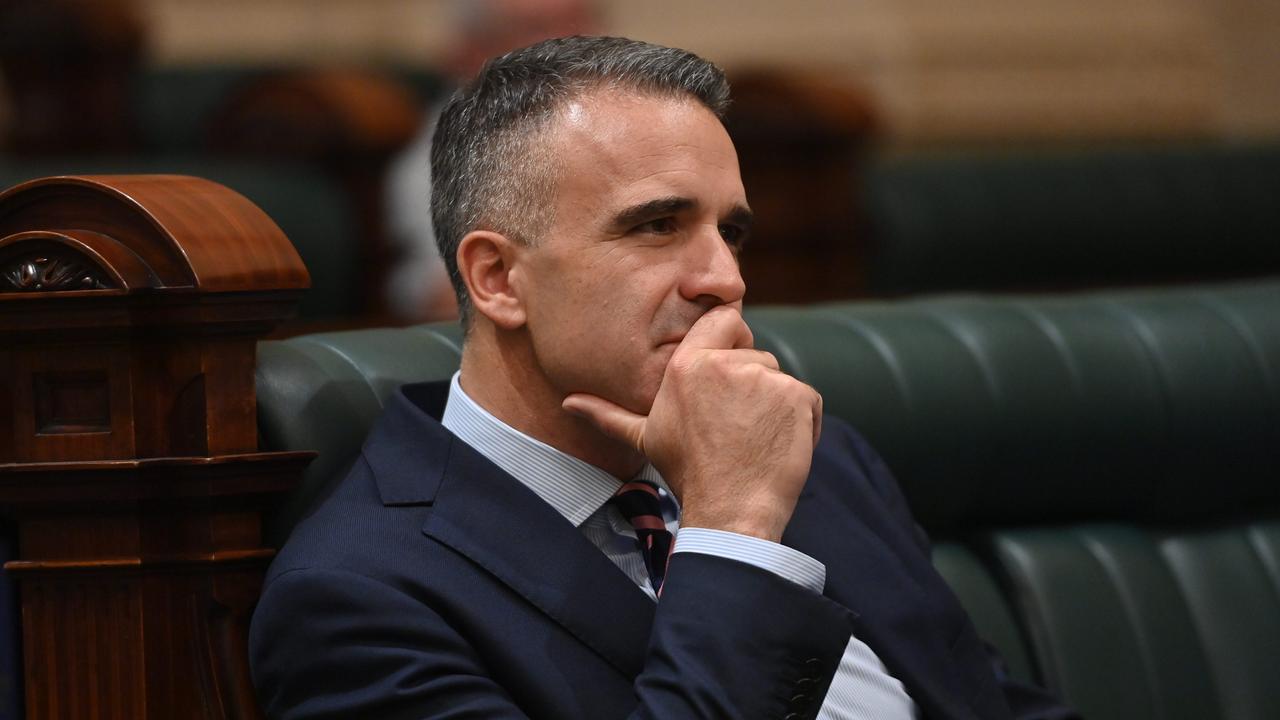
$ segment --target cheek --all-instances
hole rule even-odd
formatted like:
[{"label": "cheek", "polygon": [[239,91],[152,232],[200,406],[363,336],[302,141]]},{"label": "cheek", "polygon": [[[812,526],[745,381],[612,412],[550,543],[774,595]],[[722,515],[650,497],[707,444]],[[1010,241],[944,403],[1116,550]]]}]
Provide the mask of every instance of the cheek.
[{"label": "cheek", "polygon": [[626,398],[625,405],[635,413],[648,414],[661,386],[667,364],[676,346],[672,345],[669,349],[647,350],[631,380],[623,389]]},{"label": "cheek", "polygon": [[686,330],[690,321],[678,307],[672,307],[674,289],[660,258],[647,254],[614,252],[593,258],[579,257],[575,272],[559,275],[559,286],[539,288],[554,293],[550,301],[537,302],[534,338],[537,354],[545,369],[563,389],[594,389],[633,409],[642,406],[646,411],[659,386],[674,345],[655,350],[654,343],[663,335]]},{"label": "cheek", "polygon": [[617,267],[615,272],[598,274],[588,283],[579,284],[574,293],[574,312],[581,321],[590,322],[595,326],[586,331],[626,344],[626,348],[614,348],[619,351],[652,346],[655,321],[665,303],[666,293],[653,279],[643,277],[643,271],[626,272]]}]

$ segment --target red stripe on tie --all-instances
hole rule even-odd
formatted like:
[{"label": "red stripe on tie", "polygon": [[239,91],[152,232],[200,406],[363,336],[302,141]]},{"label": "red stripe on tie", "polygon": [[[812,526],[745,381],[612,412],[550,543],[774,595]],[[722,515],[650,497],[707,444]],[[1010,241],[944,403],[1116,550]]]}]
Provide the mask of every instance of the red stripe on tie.
[{"label": "red stripe on tie", "polygon": [[656,531],[666,530],[666,525],[662,518],[651,515],[640,515],[629,518],[629,521],[635,529],[639,529],[658,530]]},{"label": "red stripe on tie", "polygon": [[655,486],[647,482],[639,481],[634,481],[623,484],[614,495],[619,495],[633,491],[643,491],[655,497],[659,497],[658,490]]},{"label": "red stripe on tie", "polygon": [[636,533],[638,549],[642,554],[655,593],[661,591],[668,559],[673,546],[673,538],[661,516],[660,496],[657,487],[645,481],[633,481],[624,484],[613,497],[611,501],[624,517],[629,521]]}]

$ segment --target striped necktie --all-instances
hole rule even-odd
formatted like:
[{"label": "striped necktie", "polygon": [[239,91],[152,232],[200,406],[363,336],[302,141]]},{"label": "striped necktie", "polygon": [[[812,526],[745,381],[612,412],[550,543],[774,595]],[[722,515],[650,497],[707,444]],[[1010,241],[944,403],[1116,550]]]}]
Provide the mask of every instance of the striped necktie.
[{"label": "striped necktie", "polygon": [[653,484],[643,481],[632,481],[623,485],[610,500],[633,526],[655,592],[660,592],[672,546],[673,536],[667,529],[662,516],[658,490]]}]

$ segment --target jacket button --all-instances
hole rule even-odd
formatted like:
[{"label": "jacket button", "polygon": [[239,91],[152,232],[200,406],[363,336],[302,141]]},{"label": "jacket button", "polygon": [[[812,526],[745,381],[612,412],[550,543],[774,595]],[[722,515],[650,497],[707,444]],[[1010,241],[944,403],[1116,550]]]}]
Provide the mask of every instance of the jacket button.
[{"label": "jacket button", "polygon": [[783,720],[800,720],[802,716],[800,714],[792,712],[784,716]]},{"label": "jacket button", "polygon": [[794,707],[803,707],[809,702],[810,698],[807,694],[797,694],[792,697],[789,702]]}]

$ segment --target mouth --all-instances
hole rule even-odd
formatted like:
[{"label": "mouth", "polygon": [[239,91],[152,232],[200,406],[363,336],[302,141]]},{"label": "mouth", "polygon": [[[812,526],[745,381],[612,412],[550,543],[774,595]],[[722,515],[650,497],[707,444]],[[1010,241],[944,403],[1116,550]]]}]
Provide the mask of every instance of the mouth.
[{"label": "mouth", "polygon": [[679,323],[673,323],[664,328],[665,332],[661,332],[656,334],[658,338],[655,347],[677,346],[683,342],[694,323],[692,322],[683,322]]}]

